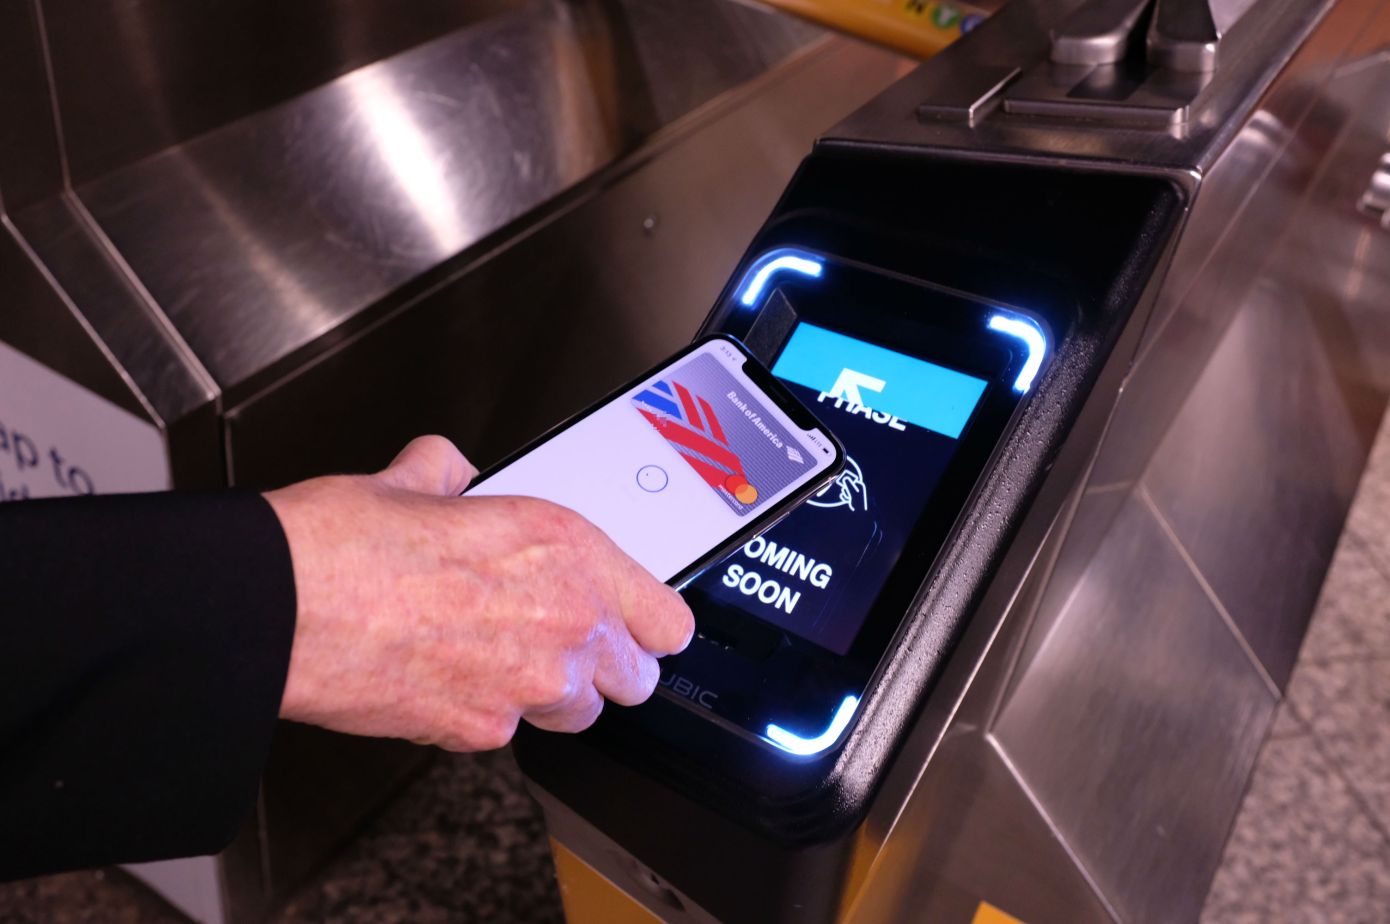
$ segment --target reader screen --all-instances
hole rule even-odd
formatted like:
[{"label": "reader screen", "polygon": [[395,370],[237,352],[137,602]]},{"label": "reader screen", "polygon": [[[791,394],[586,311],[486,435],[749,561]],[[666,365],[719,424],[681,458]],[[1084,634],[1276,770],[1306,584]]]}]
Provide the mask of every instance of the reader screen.
[{"label": "reader screen", "polygon": [[750,541],[692,583],[691,588],[842,655],[848,651],[954,453],[985,391],[987,381],[803,321],[796,326],[771,370],[843,440],[848,457],[845,472],[765,534]]}]

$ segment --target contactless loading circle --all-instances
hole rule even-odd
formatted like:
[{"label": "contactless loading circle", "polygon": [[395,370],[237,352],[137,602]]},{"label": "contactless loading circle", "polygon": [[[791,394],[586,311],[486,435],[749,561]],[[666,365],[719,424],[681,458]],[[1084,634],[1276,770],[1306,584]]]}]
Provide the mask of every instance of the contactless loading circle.
[{"label": "contactless loading circle", "polygon": [[657,493],[665,489],[669,482],[668,473],[658,465],[645,465],[636,472],[636,480],[639,487],[643,490],[650,493]]}]

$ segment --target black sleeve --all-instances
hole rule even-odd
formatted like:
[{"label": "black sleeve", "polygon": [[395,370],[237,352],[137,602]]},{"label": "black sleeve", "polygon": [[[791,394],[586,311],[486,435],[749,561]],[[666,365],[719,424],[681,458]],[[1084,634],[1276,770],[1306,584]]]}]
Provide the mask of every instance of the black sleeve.
[{"label": "black sleeve", "polygon": [[133,495],[0,504],[0,880],[104,864],[210,853],[225,847],[252,806],[282,695],[293,635],[295,610],[293,574],[287,541],[271,506],[255,492],[228,491],[218,493]]}]

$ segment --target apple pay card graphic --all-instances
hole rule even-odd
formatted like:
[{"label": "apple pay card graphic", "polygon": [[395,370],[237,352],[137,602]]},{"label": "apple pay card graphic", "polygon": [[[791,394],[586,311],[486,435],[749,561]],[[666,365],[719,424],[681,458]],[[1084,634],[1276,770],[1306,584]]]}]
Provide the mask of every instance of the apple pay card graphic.
[{"label": "apple pay card graphic", "polygon": [[633,406],[736,514],[745,516],[804,474],[809,464],[784,428],[732,373],[712,355],[697,354],[649,384],[632,398]]}]

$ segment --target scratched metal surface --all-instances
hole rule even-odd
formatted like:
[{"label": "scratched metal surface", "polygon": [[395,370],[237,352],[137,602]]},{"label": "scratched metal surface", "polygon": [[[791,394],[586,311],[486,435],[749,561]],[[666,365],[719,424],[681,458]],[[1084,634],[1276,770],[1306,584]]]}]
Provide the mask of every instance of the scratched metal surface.
[{"label": "scratched metal surface", "polygon": [[502,229],[585,180],[690,110],[745,82],[816,39],[820,33],[794,21],[717,0],[636,4],[533,0],[342,75],[317,88],[77,185],[76,194],[151,297],[224,390],[341,325],[421,273],[473,250]]}]

